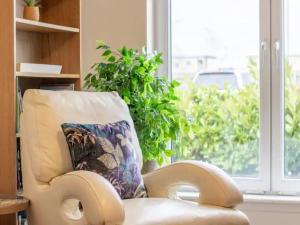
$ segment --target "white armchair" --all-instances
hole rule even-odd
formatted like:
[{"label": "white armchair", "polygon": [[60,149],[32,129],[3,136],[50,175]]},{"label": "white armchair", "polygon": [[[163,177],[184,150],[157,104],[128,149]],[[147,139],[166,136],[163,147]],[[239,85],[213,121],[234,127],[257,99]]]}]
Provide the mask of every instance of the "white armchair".
[{"label": "white armchair", "polygon": [[[84,171],[72,171],[72,167],[68,147],[61,129],[60,125],[67,122],[84,123],[100,123],[104,124],[124,120],[129,121],[133,134],[134,144],[137,150],[140,166],[142,166],[142,156],[132,120],[126,105],[117,94],[111,93],[71,92],[67,91],[57,92],[34,90],[30,90],[25,93],[21,118],[22,169],[23,175],[24,196],[30,199],[31,204],[28,213],[29,225],[170,225],[249,225],[248,219],[244,214],[234,208],[237,204],[242,202],[242,196],[232,179],[221,170],[211,165],[194,161],[180,162],[162,168],[144,176],[144,181],[150,198],[122,200],[109,182],[102,177],[95,173]],[[169,198],[169,191],[174,185],[189,184],[197,188],[201,193],[197,204]],[[82,208],[77,204],[80,200]]]}]

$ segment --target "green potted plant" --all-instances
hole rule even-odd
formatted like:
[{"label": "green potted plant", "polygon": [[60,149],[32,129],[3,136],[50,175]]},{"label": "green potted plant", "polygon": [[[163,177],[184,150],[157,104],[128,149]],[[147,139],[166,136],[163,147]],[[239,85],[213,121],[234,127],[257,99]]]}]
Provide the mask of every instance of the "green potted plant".
[{"label": "green potted plant", "polygon": [[25,6],[24,5],[23,18],[26,19],[35,21],[39,21],[40,17],[40,10],[39,12],[40,4],[40,0],[24,0]]},{"label": "green potted plant", "polygon": [[94,64],[91,69],[94,70],[85,77],[85,88],[93,88],[97,91],[117,91],[128,105],[133,119],[143,154],[144,162],[144,173],[154,168],[146,168],[156,162],[160,165],[169,160],[173,154],[170,148],[170,141],[175,140],[179,129],[180,116],[176,104],[179,99],[177,95],[176,88],[180,84],[175,81],[169,81],[166,77],[160,76],[155,76],[159,66],[163,63],[162,58],[162,54],[149,54],[144,50],[142,54],[133,49],[125,47],[114,51],[107,45],[100,41],[97,48],[102,52],[102,61]]}]

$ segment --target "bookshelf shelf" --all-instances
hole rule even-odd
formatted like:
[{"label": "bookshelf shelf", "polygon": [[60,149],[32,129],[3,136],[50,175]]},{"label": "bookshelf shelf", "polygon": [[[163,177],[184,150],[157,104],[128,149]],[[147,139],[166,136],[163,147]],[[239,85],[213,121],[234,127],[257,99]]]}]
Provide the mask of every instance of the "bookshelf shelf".
[{"label": "bookshelf shelf", "polygon": [[22,197],[14,196],[0,196],[0,215],[5,215],[14,213],[19,212],[25,210],[29,207],[29,200]]},{"label": "bookshelf shelf", "polygon": [[80,79],[80,74],[50,74],[34,73],[30,73],[16,72],[16,77],[34,78],[48,78],[65,79]]},{"label": "bookshelf shelf", "polygon": [[26,31],[39,32],[43,33],[60,32],[64,32],[79,33],[80,31],[80,29],[72,27],[63,26],[54,24],[47,23],[35,21],[33,21],[21,18],[16,18],[16,28],[17,30]]}]

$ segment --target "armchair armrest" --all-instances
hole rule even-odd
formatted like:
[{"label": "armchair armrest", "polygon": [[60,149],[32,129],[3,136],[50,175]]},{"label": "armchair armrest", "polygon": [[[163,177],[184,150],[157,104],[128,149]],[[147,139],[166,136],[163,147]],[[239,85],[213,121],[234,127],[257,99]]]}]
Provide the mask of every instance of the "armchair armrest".
[{"label": "armchair armrest", "polygon": [[58,177],[54,178],[50,183],[51,188],[56,197],[58,197],[59,204],[63,203],[66,200],[74,198],[79,200],[83,207],[84,212],[83,216],[85,217],[86,223],[92,225],[107,224],[112,225],[122,224],[125,216],[124,212],[123,203],[121,199],[117,193],[114,188],[107,180],[95,173],[86,171],[74,171]]},{"label": "armchair armrest", "polygon": [[192,185],[200,191],[198,203],[212,205],[223,207],[230,208],[235,206],[243,201],[243,196],[231,178],[224,172],[216,167],[206,163],[195,161],[185,161],[172,164],[152,172],[148,174],[144,175],[144,182],[150,197],[168,197],[169,190],[172,186],[179,185]]}]

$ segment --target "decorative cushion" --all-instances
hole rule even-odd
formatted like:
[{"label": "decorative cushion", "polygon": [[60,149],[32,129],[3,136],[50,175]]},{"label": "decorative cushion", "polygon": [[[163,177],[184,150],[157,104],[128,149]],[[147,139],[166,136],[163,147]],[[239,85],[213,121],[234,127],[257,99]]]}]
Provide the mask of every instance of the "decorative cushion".
[{"label": "decorative cushion", "polygon": [[104,125],[96,124],[76,124],[68,123],[62,124],[62,128],[69,146],[73,167],[76,170],[84,170],[96,172],[106,178],[115,188],[122,199],[138,198],[147,196],[134,147],[129,123],[126,121],[121,121]]}]

